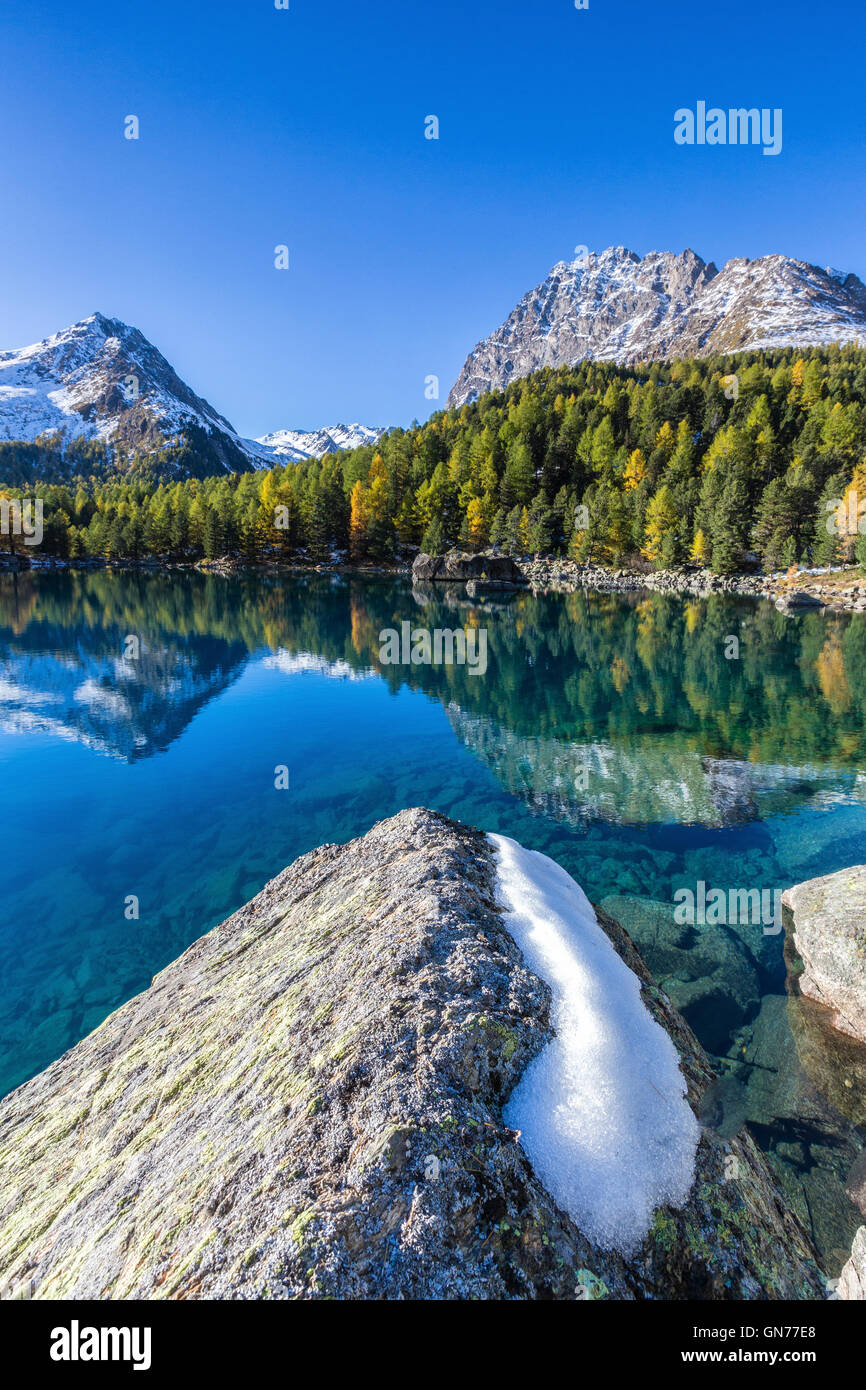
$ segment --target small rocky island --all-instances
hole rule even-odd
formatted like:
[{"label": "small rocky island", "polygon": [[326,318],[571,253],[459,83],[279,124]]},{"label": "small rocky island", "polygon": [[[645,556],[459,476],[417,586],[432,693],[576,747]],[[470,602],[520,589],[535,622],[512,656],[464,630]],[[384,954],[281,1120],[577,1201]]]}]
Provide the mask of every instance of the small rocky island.
[{"label": "small rocky island", "polygon": [[[634,993],[666,1037],[693,1133],[694,1178],[679,1205],[659,1205],[641,1239],[626,1250],[590,1237],[551,1196],[503,1113],[523,1074],[552,1042],[551,988],[528,968],[508,925],[491,838],[428,810],[406,810],[347,845],[324,845],[290,865],[245,906],[198,941],[80,1044],[1,1102],[0,1113],[0,1275],[3,1297],[133,1299],[173,1298],[824,1299],[828,1289],[815,1252],[748,1133],[727,1140],[696,1119],[713,1074],[695,1036],[659,990],[624,929],[599,910],[594,925],[634,978]],[[854,1275],[847,1272],[839,1293],[858,1298]]]}]

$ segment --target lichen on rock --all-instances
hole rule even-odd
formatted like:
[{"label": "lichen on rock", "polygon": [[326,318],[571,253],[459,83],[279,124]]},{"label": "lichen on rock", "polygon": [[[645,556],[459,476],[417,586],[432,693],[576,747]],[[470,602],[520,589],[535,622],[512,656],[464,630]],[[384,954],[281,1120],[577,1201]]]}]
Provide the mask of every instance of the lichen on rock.
[{"label": "lichen on rock", "polygon": [[842,1300],[859,1301],[866,1301],[866,1226],[861,1226],[855,1235],[850,1258],[844,1267],[838,1282],[837,1291],[838,1298]]},{"label": "lichen on rock", "polygon": [[[627,1257],[599,1249],[554,1202],[501,1114],[526,1066],[551,1041],[550,991],[526,966],[496,903],[494,859],[486,836],[428,810],[406,810],[346,846],[326,845],[294,862],[239,911],[199,940],[86,1039],[0,1103],[0,1286],[4,1295],[46,1298],[566,1298],[763,1298],[821,1298],[825,1287],[813,1248],[782,1198],[751,1138],[701,1131],[693,1189],[681,1209],[660,1208],[640,1249]],[[714,1074],[689,1028],[658,989],[625,931],[601,912],[598,919],[621,958],[639,978],[647,1007],[676,1045],[694,1113]]]},{"label": "lichen on rock", "polygon": [[805,966],[797,984],[802,994],[825,1006],[831,1011],[833,1027],[866,1043],[866,865],[849,868],[796,885],[783,894],[783,904],[793,918],[794,943]]}]

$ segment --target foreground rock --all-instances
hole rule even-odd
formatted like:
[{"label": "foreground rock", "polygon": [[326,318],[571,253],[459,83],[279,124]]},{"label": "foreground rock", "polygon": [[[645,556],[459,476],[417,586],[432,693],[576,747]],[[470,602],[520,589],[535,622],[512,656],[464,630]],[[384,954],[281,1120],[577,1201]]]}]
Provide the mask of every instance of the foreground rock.
[{"label": "foreground rock", "polygon": [[866,1043],[866,866],[857,866],[807,881],[783,893],[783,903],[793,915],[794,945],[803,961],[804,970],[798,981],[801,993],[829,1008],[834,1028]]},{"label": "foreground rock", "polygon": [[[812,1246],[781,1196],[751,1138],[703,1130],[697,1152],[695,1181],[685,1208],[657,1210],[650,1232],[630,1258],[597,1248],[555,1204],[502,1119],[502,1106],[531,1059],[551,1040],[548,987],[526,969],[496,903],[495,863],[488,838],[426,810],[405,811],[346,846],[325,845],[288,867],[245,907],[199,941],[87,1039],[0,1104],[0,1283],[5,1296],[48,1298],[822,1298],[825,1290]],[[659,991],[622,927],[598,914],[615,948],[643,983],[645,1004],[674,1040],[695,1113],[713,1076],[694,1035]]]},{"label": "foreground rock", "polygon": [[796,1047],[798,1061],[814,1085],[839,1113],[858,1126],[866,1127],[866,1044],[834,1027],[832,1012],[824,1005],[802,994],[799,985],[801,976],[791,969],[792,990],[787,1002],[787,1018]]},{"label": "foreground rock", "polygon": [[482,581],[498,587],[503,586],[521,585],[524,581],[520,568],[511,556],[491,552],[467,553],[454,550],[442,556],[432,556],[422,552],[414,560],[412,570],[413,580],[444,582]]},{"label": "foreground rock", "polygon": [[866,1300],[866,1227],[860,1227],[854,1240],[851,1257],[843,1269],[838,1283],[837,1294],[840,1299],[849,1300]]}]

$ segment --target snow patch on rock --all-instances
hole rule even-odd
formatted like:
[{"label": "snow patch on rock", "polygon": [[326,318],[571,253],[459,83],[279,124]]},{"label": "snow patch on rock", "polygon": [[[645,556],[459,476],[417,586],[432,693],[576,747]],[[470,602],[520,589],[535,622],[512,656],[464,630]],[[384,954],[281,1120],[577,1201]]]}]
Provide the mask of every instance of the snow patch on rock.
[{"label": "snow patch on rock", "polygon": [[503,1112],[507,1123],[521,1131],[523,1146],[544,1184],[581,1230],[603,1248],[630,1254],[648,1233],[655,1209],[665,1204],[677,1207],[685,1203],[694,1178],[699,1125],[689,1105],[676,1047],[642,1002],[640,981],[622,960],[600,926],[590,902],[572,877],[550,858],[501,835],[489,835],[497,860],[497,886],[506,924],[529,965],[551,987],[555,1040],[529,1065]]}]

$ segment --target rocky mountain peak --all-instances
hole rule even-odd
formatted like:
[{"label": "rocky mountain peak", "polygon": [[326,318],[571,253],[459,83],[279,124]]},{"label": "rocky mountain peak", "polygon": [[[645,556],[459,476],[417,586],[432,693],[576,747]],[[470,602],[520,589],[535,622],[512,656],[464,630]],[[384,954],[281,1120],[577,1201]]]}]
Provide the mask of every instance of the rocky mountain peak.
[{"label": "rocky mountain peak", "polygon": [[[0,441],[30,442],[43,437],[57,438],[61,451],[72,439],[102,440],[111,452],[155,454],[169,446],[193,445],[196,471],[201,474],[269,467],[375,441],[382,432],[357,424],[314,431],[281,431],[257,441],[240,437],[228,420],[180,378],[164,355],[135,327],[98,311],[35,344],[0,352]],[[178,476],[186,476],[186,465],[174,465]]]},{"label": "rocky mountain peak", "polygon": [[619,245],[557,263],[538,286],[525,295],[501,326],[472,350],[448,398],[449,407],[459,406],[543,367],[570,365],[585,359],[632,362],[798,344],[817,345],[841,341],[866,343],[866,288],[854,274],[825,270],[777,253],[756,259],[731,258],[720,271],[690,248],[679,253],[651,251],[642,257]]}]

